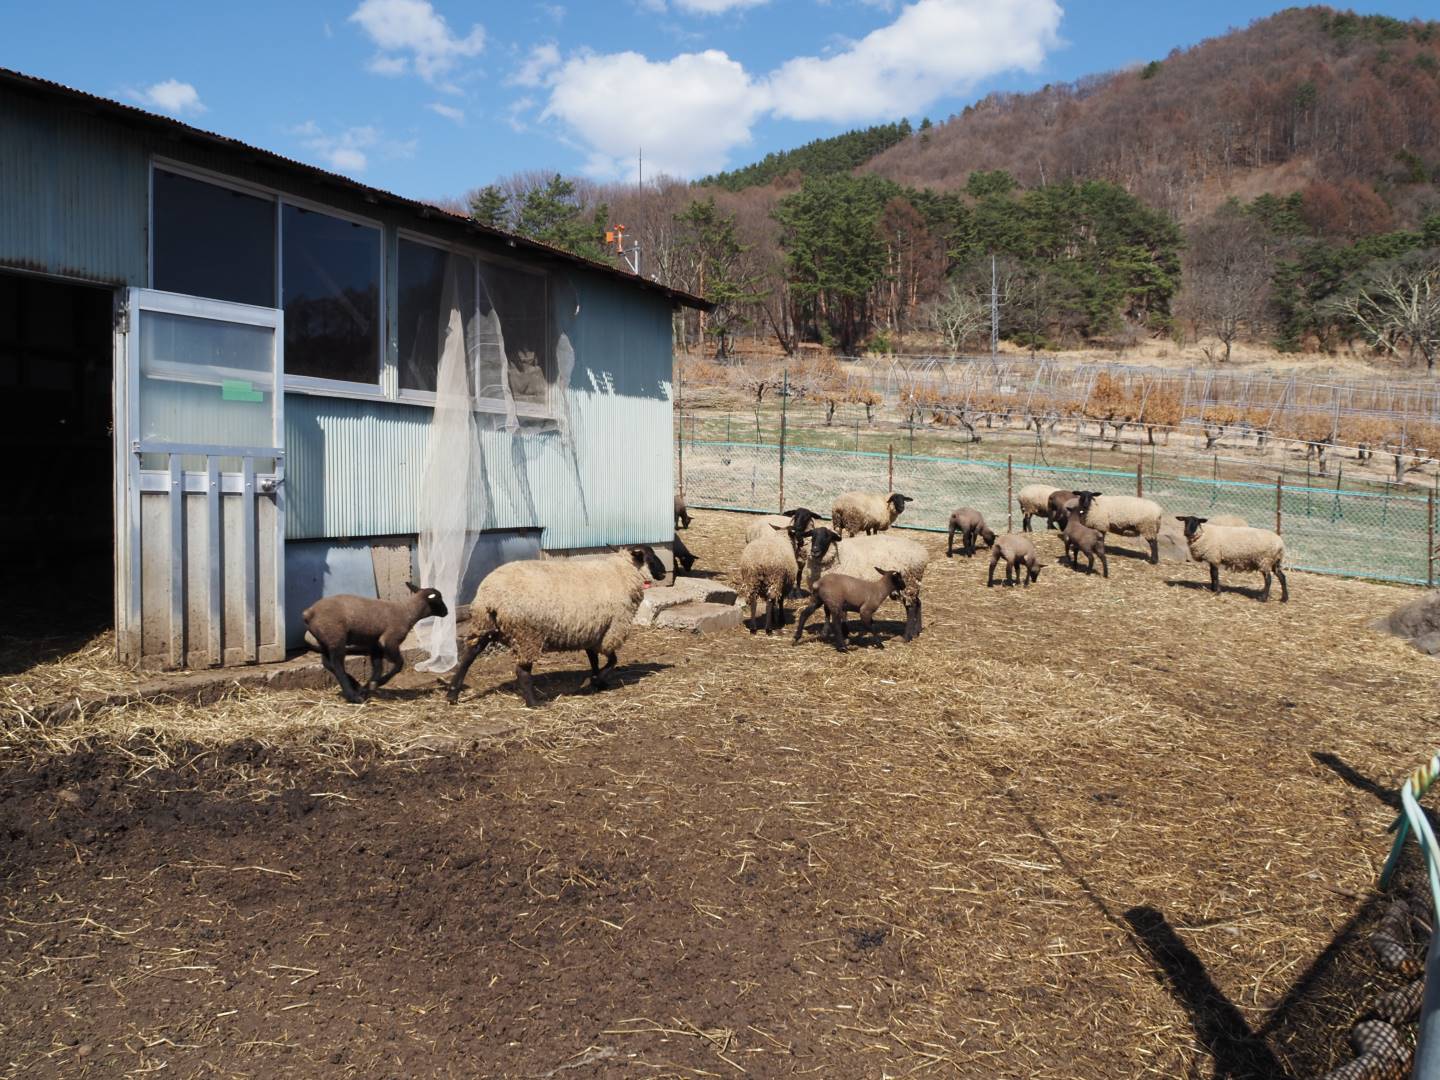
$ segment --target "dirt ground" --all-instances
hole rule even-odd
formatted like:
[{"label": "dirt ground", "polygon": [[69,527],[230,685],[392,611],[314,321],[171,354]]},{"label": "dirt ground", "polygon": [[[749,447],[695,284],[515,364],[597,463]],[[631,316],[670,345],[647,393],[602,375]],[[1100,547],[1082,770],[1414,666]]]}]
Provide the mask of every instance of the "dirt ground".
[{"label": "dirt ground", "polygon": [[[1040,539],[1047,565],[1032,588],[984,588],[985,557],[934,560],[926,577],[924,635],[903,645],[895,609],[845,657],[810,635],[695,637],[638,629],[621,654],[621,687],[602,695],[579,695],[582,656],[551,657],[536,682],[550,703],[524,711],[503,657],[477,663],[460,706],[446,707],[430,676],[409,672],[364,707],[347,706],[329,691],[241,691],[210,706],[155,702],[80,714],[56,730],[9,721],[0,727],[0,1067],[13,1076],[347,1077],[959,1077],[1312,1076],[1344,1058],[1347,1026],[1386,981],[1364,945],[1398,779],[1433,751],[1439,666],[1366,625],[1414,591],[1293,573],[1291,604],[1258,604],[1249,591],[1201,592],[1204,569],[1112,555],[1109,581],[1057,566],[1054,533]],[[747,517],[701,511],[685,538],[705,569],[733,568]]]}]

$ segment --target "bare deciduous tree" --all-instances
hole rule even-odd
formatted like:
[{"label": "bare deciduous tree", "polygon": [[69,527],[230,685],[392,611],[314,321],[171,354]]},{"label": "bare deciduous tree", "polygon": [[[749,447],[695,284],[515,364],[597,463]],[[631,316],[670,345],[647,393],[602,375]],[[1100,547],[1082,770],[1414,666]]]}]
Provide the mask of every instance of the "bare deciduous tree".
[{"label": "bare deciduous tree", "polygon": [[1230,361],[1233,342],[1245,331],[1253,332],[1263,315],[1272,269],[1260,226],[1236,205],[1225,205],[1208,220],[1193,227],[1188,234],[1184,292],[1179,302],[1183,312],[1194,322],[1201,333],[1210,333],[1223,345],[1223,362]]},{"label": "bare deciduous tree", "polygon": [[1412,364],[1418,355],[1424,359],[1428,371],[1433,371],[1440,348],[1440,264],[1431,253],[1420,253],[1415,256],[1395,261],[1375,271],[1351,293],[1334,301],[1331,309],[1338,315],[1351,321],[1375,348],[1399,357],[1403,343]]},{"label": "bare deciduous tree", "polygon": [[990,317],[988,298],[983,298],[974,290],[952,281],[946,285],[940,294],[927,308],[928,322],[944,339],[952,357],[958,354],[966,342],[974,338],[989,325]]}]

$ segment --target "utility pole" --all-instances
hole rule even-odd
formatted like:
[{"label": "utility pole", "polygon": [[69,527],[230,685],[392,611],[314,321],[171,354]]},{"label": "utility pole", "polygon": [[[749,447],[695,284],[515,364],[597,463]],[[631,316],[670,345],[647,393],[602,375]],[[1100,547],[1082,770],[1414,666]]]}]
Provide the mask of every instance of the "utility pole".
[{"label": "utility pole", "polygon": [[643,147],[637,147],[637,191],[643,191]]},{"label": "utility pole", "polygon": [[992,254],[991,320],[991,351],[992,363],[996,358],[998,351],[998,294],[996,264],[996,257]]}]

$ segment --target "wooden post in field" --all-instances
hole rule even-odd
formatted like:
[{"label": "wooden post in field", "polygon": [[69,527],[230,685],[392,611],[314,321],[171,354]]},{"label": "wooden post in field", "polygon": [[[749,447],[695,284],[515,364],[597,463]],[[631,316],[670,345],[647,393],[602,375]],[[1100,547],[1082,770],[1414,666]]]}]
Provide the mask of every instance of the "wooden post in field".
[{"label": "wooden post in field", "polygon": [[1436,528],[1436,493],[1434,487],[1427,494],[1427,587],[1434,588],[1434,569],[1436,558],[1435,534]]},{"label": "wooden post in field", "polygon": [[1136,477],[1136,495],[1143,498],[1144,494],[1144,485],[1143,481],[1144,469],[1144,455],[1142,449],[1137,460]]},{"label": "wooden post in field", "polygon": [[894,468],[894,460],[893,443],[888,444],[888,491],[893,494],[894,488],[893,478]]},{"label": "wooden post in field", "polygon": [[1006,500],[1007,510],[1007,532],[1013,532],[1013,455],[1007,455],[1007,496]]},{"label": "wooden post in field", "polygon": [[1276,479],[1275,510],[1275,530],[1277,534],[1281,534],[1282,526],[1283,479],[1283,474],[1277,474]]},{"label": "wooden post in field", "polygon": [[787,425],[788,387],[788,366],[783,373],[782,398],[782,410],[779,441],[779,493],[777,513],[782,511],[785,504],[784,489],[785,454]]}]

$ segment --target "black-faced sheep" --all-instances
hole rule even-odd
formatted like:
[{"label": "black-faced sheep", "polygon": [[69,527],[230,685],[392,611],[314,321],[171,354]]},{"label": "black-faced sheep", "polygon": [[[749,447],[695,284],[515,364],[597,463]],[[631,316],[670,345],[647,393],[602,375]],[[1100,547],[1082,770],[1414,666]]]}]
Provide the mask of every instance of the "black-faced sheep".
[{"label": "black-faced sheep", "polygon": [[858,491],[849,491],[837,496],[832,509],[831,519],[833,528],[842,535],[874,534],[888,529],[913,499],[898,493],[887,494]]},{"label": "black-faced sheep", "polygon": [[1163,511],[1159,504],[1147,499],[1130,496],[1103,496],[1098,492],[1077,490],[1075,500],[1076,512],[1085,524],[1100,531],[1127,537],[1143,537],[1150,547],[1150,560],[1153,565],[1159,561],[1159,548],[1158,541],[1163,518]]},{"label": "black-faced sheep", "polygon": [[[430,616],[443,617],[449,612],[438,590],[407,584],[411,595],[404,600],[386,601],[346,594],[324,597],[303,611],[302,618],[306,625],[305,642],[321,654],[322,663],[336,679],[345,698],[352,703],[362,703],[369,694],[392,679],[404,666],[401,645],[417,621]],[[372,675],[363,688],[358,687],[345,668],[346,655],[370,655]],[[382,659],[390,661],[391,668],[382,674]]]},{"label": "black-faced sheep", "polygon": [[888,598],[899,598],[905,587],[904,575],[899,572],[875,567],[876,580],[863,580],[846,574],[828,573],[820,579],[812,599],[798,619],[794,642],[801,642],[805,622],[814,611],[823,606],[826,612],[825,634],[830,636],[838,651],[846,652],[845,614],[850,611],[859,612],[861,626],[868,632],[873,632],[872,615]]},{"label": "black-faced sheep", "polygon": [[1078,556],[1081,552],[1087,555],[1087,573],[1093,573],[1096,557],[1100,560],[1104,577],[1108,578],[1108,562],[1105,549],[1105,534],[1084,524],[1077,515],[1065,514],[1065,522],[1060,533],[1066,557],[1070,562],[1072,567],[1078,569]]},{"label": "black-faced sheep", "polygon": [[839,556],[839,545],[841,541],[839,534],[824,526],[816,526],[804,533],[804,539],[809,542],[809,551],[806,563],[806,576],[807,588],[814,590],[823,571],[832,569]]},{"label": "black-faced sheep", "polygon": [[[459,697],[470,665],[490,644],[507,643],[515,659],[516,680],[523,700],[532,708],[537,703],[532,680],[532,666],[544,652],[585,651],[590,664],[592,688],[597,691],[608,688],[606,678],[616,665],[617,652],[629,635],[648,580],[664,581],[665,568],[649,545],[637,545],[600,557],[516,561],[499,566],[481,582],[472,605],[472,624],[459,665],[449,687],[448,697],[452,705]],[[598,654],[607,657],[603,670],[598,664]]]},{"label": "black-faced sheep", "polygon": [[677,494],[674,497],[674,515],[676,524],[676,528],[688,528],[692,519],[690,515],[683,495]]},{"label": "black-faced sheep", "polygon": [[1068,517],[1067,504],[1075,498],[1075,493],[1067,489],[1058,489],[1051,493],[1047,500],[1047,513],[1049,524],[1062,531]]},{"label": "black-faced sheep", "polygon": [[690,573],[693,569],[696,557],[676,534],[673,540],[672,553],[677,575],[682,569],[686,573]]},{"label": "black-faced sheep", "polygon": [[908,642],[917,637],[923,629],[921,586],[930,555],[928,549],[914,541],[891,534],[847,538],[840,542],[834,571],[867,580],[877,580],[876,566],[893,567],[902,574],[904,581],[901,597],[907,616],[903,639]]},{"label": "black-faced sheep", "polygon": [[953,557],[953,541],[958,532],[962,538],[962,555],[971,556],[975,553],[977,535],[986,542],[987,547],[993,547],[996,537],[995,532],[987,525],[983,516],[978,510],[968,507],[963,507],[952,512],[949,520],[946,556]]},{"label": "black-faced sheep", "polygon": [[1031,522],[1032,517],[1037,515],[1046,518],[1048,528],[1051,524],[1050,520],[1049,497],[1059,489],[1048,485],[1038,484],[1030,484],[1022,487],[1016,496],[1022,516],[1022,531],[1027,532],[1032,531]]},{"label": "black-faced sheep", "polygon": [[[1012,533],[999,538],[992,550],[987,586],[993,586],[996,567],[1002,560],[1005,564],[1005,584],[1011,584],[1013,579],[1015,583],[1022,583],[1026,586],[1038,579],[1041,568],[1038,559],[1038,553],[1033,542],[1022,535]],[[1022,563],[1026,568],[1028,575],[1020,570]]]},{"label": "black-faced sheep", "polygon": [[1207,518],[1189,515],[1177,517],[1184,526],[1186,538],[1192,559],[1209,564],[1211,588],[1214,593],[1220,592],[1219,569],[1223,566],[1228,570],[1261,572],[1263,579],[1263,588],[1259,600],[1269,600],[1273,575],[1278,578],[1282,589],[1281,602],[1288,602],[1288,585],[1283,568],[1285,550],[1282,538],[1272,531],[1258,528],[1207,524]]},{"label": "black-faced sheep", "polygon": [[783,605],[785,597],[794,589],[798,575],[798,566],[794,551],[786,529],[770,524],[768,534],[762,533],[745,545],[740,557],[737,593],[749,606],[749,629],[753,635],[757,630],[756,614],[759,599],[767,601],[765,629],[767,636],[783,623]]}]

